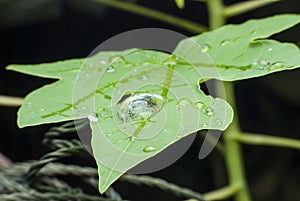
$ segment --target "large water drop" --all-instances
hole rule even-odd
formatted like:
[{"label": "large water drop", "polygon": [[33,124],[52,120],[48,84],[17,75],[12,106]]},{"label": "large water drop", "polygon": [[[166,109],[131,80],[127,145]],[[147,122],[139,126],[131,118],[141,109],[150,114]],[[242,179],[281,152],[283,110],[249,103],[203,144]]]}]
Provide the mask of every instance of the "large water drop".
[{"label": "large water drop", "polygon": [[142,119],[146,119],[152,116],[160,110],[163,104],[163,99],[160,95],[144,93],[143,94],[139,94],[131,96],[124,100],[119,110],[119,116],[124,122],[138,120]]}]

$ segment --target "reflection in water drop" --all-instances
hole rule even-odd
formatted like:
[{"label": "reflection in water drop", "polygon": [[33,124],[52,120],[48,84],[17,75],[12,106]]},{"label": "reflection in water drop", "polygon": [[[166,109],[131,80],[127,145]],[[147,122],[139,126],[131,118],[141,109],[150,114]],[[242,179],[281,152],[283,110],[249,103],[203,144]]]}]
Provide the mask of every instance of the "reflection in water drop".
[{"label": "reflection in water drop", "polygon": [[138,120],[142,119],[146,119],[152,116],[156,113],[159,112],[163,104],[163,99],[161,96],[154,94],[142,93],[144,94],[140,94],[134,95],[129,97],[123,101],[118,113],[120,118],[125,122],[130,121]]},{"label": "reflection in water drop", "polygon": [[152,152],[156,150],[157,149],[153,146],[147,146],[142,150],[145,152]]},{"label": "reflection in water drop", "polygon": [[209,51],[211,48],[208,44],[202,44],[201,47],[202,48],[201,53],[205,53]]}]

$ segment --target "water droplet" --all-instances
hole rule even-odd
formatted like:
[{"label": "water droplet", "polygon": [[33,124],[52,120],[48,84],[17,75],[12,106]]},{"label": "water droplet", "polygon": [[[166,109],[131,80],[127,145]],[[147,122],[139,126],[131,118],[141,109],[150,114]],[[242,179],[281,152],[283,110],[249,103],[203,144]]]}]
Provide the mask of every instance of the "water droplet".
[{"label": "water droplet", "polygon": [[157,149],[153,146],[147,146],[142,150],[145,152],[152,152],[156,150]]},{"label": "water droplet", "polygon": [[101,59],[100,64],[107,64],[107,62],[103,60],[102,61]]},{"label": "water droplet", "polygon": [[121,139],[117,140],[114,144],[116,144],[120,143],[124,141],[123,139]]},{"label": "water droplet", "polygon": [[222,47],[228,44],[229,42],[230,44],[230,40],[228,39],[224,39],[226,40],[223,40],[220,44]]},{"label": "water droplet", "polygon": [[42,109],[39,110],[42,111],[42,112],[46,110],[42,108]]},{"label": "water droplet", "polygon": [[216,119],[215,121],[217,125],[222,125],[222,121],[220,119]]},{"label": "water droplet", "polygon": [[79,80],[80,79],[79,75],[76,75],[75,77],[75,81]]},{"label": "water droplet", "polygon": [[110,131],[106,133],[107,136],[111,136],[112,135],[112,131]]},{"label": "water droplet", "polygon": [[87,72],[85,74],[83,74],[87,77],[91,75]]},{"label": "water droplet", "polygon": [[203,123],[200,125],[204,128],[207,128],[209,125],[208,124],[204,122],[205,123]]},{"label": "water droplet", "polygon": [[201,53],[205,53],[209,51],[211,48],[208,44],[202,44],[201,46],[202,50],[201,48]]},{"label": "water droplet", "polygon": [[269,52],[273,50],[272,48],[268,48],[268,50]]},{"label": "water droplet", "polygon": [[144,81],[149,80],[149,76],[147,75],[142,75],[144,76],[140,76],[139,79]]},{"label": "water droplet", "polygon": [[92,122],[98,122],[98,119],[95,113],[92,113],[88,115],[88,119]]},{"label": "water droplet", "polygon": [[211,116],[215,113],[214,112],[212,108],[211,107],[207,107],[205,110],[206,115]]},{"label": "water droplet", "polygon": [[111,66],[109,66],[106,71],[107,73],[111,73],[115,72],[115,68]]},{"label": "water droplet", "polygon": [[111,63],[117,62],[121,59],[120,58],[119,56],[111,56],[113,57],[109,57],[111,58],[109,59]]},{"label": "water droplet", "polygon": [[154,94],[142,93],[144,94],[140,94],[134,95],[129,97],[123,101],[118,113],[120,118],[124,121],[131,121],[135,120],[146,119],[152,116],[156,113],[159,112],[163,104],[163,99],[161,96]]},{"label": "water droplet", "polygon": [[80,108],[85,111],[86,109],[87,111],[87,107],[83,106]]},{"label": "water droplet", "polygon": [[266,69],[270,67],[270,62],[269,62],[265,60],[254,60],[252,64],[252,66],[262,70]]},{"label": "water droplet", "polygon": [[196,102],[195,104],[195,108],[196,107],[200,109],[202,110],[207,106],[202,102]]},{"label": "water droplet", "polygon": [[166,65],[172,65],[170,66],[175,65],[177,64],[177,57],[175,55],[171,55],[168,59],[168,60],[163,63]]},{"label": "water droplet", "polygon": [[180,105],[181,107],[186,106],[191,104],[191,102],[189,100],[183,99],[181,100],[180,101]]},{"label": "water droplet", "polygon": [[30,102],[28,102],[27,105],[28,107],[32,107],[32,103]]},{"label": "water droplet", "polygon": [[147,61],[146,61],[142,63],[142,66],[147,66],[151,65],[151,63]]},{"label": "water droplet", "polygon": [[276,62],[272,64],[271,67],[277,68],[281,68],[284,67],[284,63],[282,62]]}]

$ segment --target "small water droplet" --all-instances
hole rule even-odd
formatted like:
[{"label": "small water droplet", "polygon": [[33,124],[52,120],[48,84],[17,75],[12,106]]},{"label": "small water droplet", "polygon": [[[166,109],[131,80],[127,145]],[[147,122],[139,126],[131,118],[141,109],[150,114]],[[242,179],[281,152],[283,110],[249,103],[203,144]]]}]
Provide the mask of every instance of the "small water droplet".
[{"label": "small water droplet", "polygon": [[142,75],[144,76],[140,76],[139,79],[144,81],[149,80],[149,76],[147,75]]},{"label": "small water droplet", "polygon": [[152,152],[156,150],[157,149],[153,146],[147,146],[142,150],[145,152]]},{"label": "small water droplet", "polygon": [[102,60],[101,59],[100,64],[106,64],[108,63],[104,60]]},{"label": "small water droplet", "polygon": [[88,115],[88,119],[92,122],[98,122],[98,119],[95,113],[92,113]]},{"label": "small water droplet", "polygon": [[284,67],[284,63],[282,62],[276,62],[272,64],[271,67],[277,68],[281,68]]},{"label": "small water droplet", "polygon": [[46,110],[42,108],[39,110],[42,111],[42,112]]},{"label": "small water droplet", "polygon": [[107,73],[111,73],[115,72],[115,68],[111,66],[109,66],[106,71]]},{"label": "small water droplet", "polygon": [[224,39],[226,40],[223,40],[220,44],[222,47],[228,44],[229,42],[230,44],[230,40],[228,39]]},{"label": "small water droplet", "polygon": [[106,133],[107,136],[111,136],[112,135],[112,131],[110,131]]},{"label": "small water droplet", "polygon": [[268,50],[269,52],[273,50],[272,48],[268,48]]},{"label": "small water droplet", "polygon": [[206,115],[211,116],[215,113],[214,112],[212,108],[211,107],[207,107],[205,110]]},{"label": "small water droplet", "polygon": [[252,66],[262,70],[266,69],[270,67],[270,62],[269,62],[265,60],[254,60],[252,64]]},{"label": "small water droplet", "polygon": [[32,103],[30,102],[28,102],[27,105],[28,107],[32,107]]},{"label": "small water droplet", "polygon": [[109,57],[111,58],[109,59],[111,63],[117,62],[121,59],[120,58],[119,56],[111,56],[113,57]]},{"label": "small water droplet", "polygon": [[209,125],[208,124],[204,122],[205,123],[203,123],[200,125],[204,128],[207,128]]},{"label": "small water droplet", "polygon": [[201,53],[205,53],[209,51],[211,48],[208,44],[202,44],[201,46],[202,50],[201,48]]},{"label": "small water droplet", "polygon": [[222,121],[220,119],[216,119],[215,121],[217,125],[222,125]]},{"label": "small water droplet", "polygon": [[87,72],[85,74],[83,74],[87,77],[91,75]]},{"label": "small water droplet", "polygon": [[124,141],[123,139],[121,139],[117,140],[114,144],[116,144],[120,143]]},{"label": "small water droplet", "polygon": [[161,96],[154,94],[142,93],[144,94],[139,94],[131,96],[127,98],[123,101],[118,113],[120,118],[124,121],[131,121],[135,120],[146,119],[152,116],[156,113],[159,112],[163,104],[163,99]]},{"label": "small water droplet", "polygon": [[175,55],[171,55],[168,59],[168,60],[163,63],[166,65],[172,65],[170,66],[175,65],[177,64],[177,57]]},{"label": "small water droplet", "polygon": [[195,103],[195,107],[196,107],[203,110],[206,106],[203,102],[197,102]]},{"label": "small water droplet", "polygon": [[87,110],[87,107],[83,106],[80,108],[83,110]]},{"label": "small water droplet", "polygon": [[180,101],[180,105],[181,107],[186,106],[191,104],[189,100],[183,99],[181,100]]},{"label": "small water droplet", "polygon": [[146,61],[142,63],[142,66],[147,66],[151,65],[151,63],[147,61]]},{"label": "small water droplet", "polygon": [[80,76],[78,75],[75,76],[75,81],[79,80],[80,78]]}]

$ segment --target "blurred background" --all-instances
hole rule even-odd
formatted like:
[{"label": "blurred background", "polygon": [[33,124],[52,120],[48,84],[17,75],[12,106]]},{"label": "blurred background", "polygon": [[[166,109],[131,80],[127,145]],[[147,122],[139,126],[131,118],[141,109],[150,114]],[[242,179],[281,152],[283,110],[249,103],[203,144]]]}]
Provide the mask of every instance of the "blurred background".
[{"label": "blurred background", "polygon": [[[120,33],[134,29],[151,27],[170,29],[189,36],[196,35],[185,30],[148,18],[105,6],[92,0],[0,0],[0,95],[6,95],[24,97],[31,91],[53,81],[24,75],[4,70],[7,64],[30,64],[55,61],[65,59],[85,57],[103,41]],[[236,95],[238,110],[241,126],[244,131],[300,139],[300,69],[287,72],[277,73],[261,78],[247,80],[236,83]],[[299,151],[273,147],[248,146],[244,145],[243,150],[247,175],[252,196],[254,201],[277,200],[300,200],[300,155]],[[165,169],[151,174],[202,193],[224,186],[227,182],[226,169],[222,156],[216,150],[203,160],[198,160],[198,153],[203,140],[198,136],[189,151],[176,163]],[[18,162],[39,158],[46,152],[41,142],[43,135],[52,125],[47,125],[18,129],[16,123],[17,107],[0,107],[0,151],[14,162]],[[206,4],[199,1],[186,1],[186,7],[182,10],[178,9],[173,0],[131,0],[133,2],[206,25],[208,24]],[[278,2],[233,18],[228,19],[228,23],[241,23],[248,19],[265,17],[281,13],[300,13],[300,1],[287,0]],[[171,200],[180,200],[170,194],[146,187],[140,187],[118,182],[113,186],[126,198],[134,201]],[[278,40],[292,42],[300,45],[300,25],[282,33],[272,37]],[[235,0],[227,0],[223,1],[228,5],[239,2]]]}]

